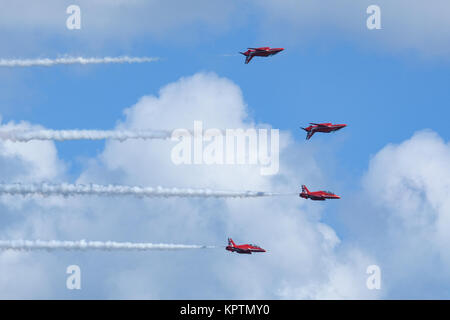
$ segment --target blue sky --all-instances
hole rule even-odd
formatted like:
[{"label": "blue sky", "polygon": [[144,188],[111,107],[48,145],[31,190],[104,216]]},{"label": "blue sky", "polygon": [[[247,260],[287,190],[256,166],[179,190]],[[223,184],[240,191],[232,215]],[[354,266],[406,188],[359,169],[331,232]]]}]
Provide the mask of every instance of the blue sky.
[{"label": "blue sky", "polygon": [[[377,261],[383,265],[390,283],[380,295],[372,295],[350,287],[331,298],[448,298],[447,282],[431,275],[446,268],[448,261],[440,258],[441,240],[424,246],[432,248],[430,256],[416,257],[416,268],[403,276],[400,262],[384,252],[383,245],[395,247],[394,253],[404,250],[405,246],[395,231],[395,219],[400,219],[409,240],[418,226],[410,227],[403,213],[409,210],[407,198],[403,207],[393,199],[369,198],[384,188],[383,181],[391,188],[389,177],[379,181],[383,170],[369,169],[369,160],[390,166],[380,153],[388,144],[403,145],[418,131],[430,129],[436,136],[426,136],[437,150],[448,144],[450,129],[447,123],[450,113],[448,108],[450,72],[448,40],[435,41],[436,34],[448,35],[449,26],[437,27],[442,18],[438,9],[449,8],[444,1],[434,11],[417,2],[411,4],[435,16],[436,21],[427,25],[402,6],[402,0],[391,4],[380,0],[383,30],[368,30],[365,26],[365,2],[357,7],[332,1],[324,15],[316,13],[325,6],[308,2],[304,8],[265,0],[261,5],[249,0],[246,7],[232,1],[228,6],[213,0],[205,10],[201,1],[196,1],[189,10],[179,15],[188,22],[174,22],[177,17],[164,16],[176,0],[165,6],[157,2],[149,8],[142,2],[124,11],[124,20],[115,20],[125,5],[111,10],[110,21],[100,5],[79,1],[82,12],[82,30],[65,30],[65,14],[53,9],[40,18],[29,18],[25,27],[16,8],[8,7],[13,17],[0,26],[0,31],[14,40],[8,45],[2,44],[0,58],[37,58],[67,55],[91,57],[126,55],[160,57],[160,61],[140,64],[80,65],[0,69],[0,111],[3,123],[24,121],[53,129],[113,129],[119,121],[125,121],[124,109],[134,106],[144,95],[158,96],[162,87],[199,73],[212,73],[229,80],[241,90],[250,120],[290,133],[294,140],[282,157],[289,163],[288,169],[295,173],[293,162],[299,165],[298,176],[280,178],[296,193],[303,182],[318,188],[330,189],[343,196],[343,201],[301,205],[300,210],[313,213],[303,222],[317,232],[316,224],[324,223],[334,230],[342,245],[332,252],[332,259],[342,263],[355,246],[365,254],[353,256],[358,269],[361,261]],[[132,266],[128,263],[121,264],[120,283],[105,285],[111,274],[102,282],[93,284],[95,276],[89,274],[90,289],[73,295],[55,287],[65,277],[61,274],[48,287],[43,297],[85,298],[181,298],[254,298],[328,298],[326,294],[278,287],[295,272],[288,269],[286,279],[271,279],[267,291],[252,282],[243,285],[242,292],[225,286],[226,279],[216,275],[212,283],[205,282],[191,292],[185,293],[191,283],[171,284],[173,290],[166,289],[159,283],[149,284],[160,294],[148,295],[133,276],[127,281],[133,271],[143,272],[150,261],[137,255]],[[98,178],[104,181],[139,182],[130,172],[132,165],[105,159],[119,151],[101,141],[56,142],[57,161],[67,165],[64,174],[54,176],[72,181]],[[224,211],[218,220],[208,218],[203,227],[214,227],[218,240],[234,226],[241,237],[246,228],[231,210],[236,205],[195,202],[183,205],[197,217],[202,209]],[[99,234],[102,238],[116,235],[125,241],[130,232],[143,218],[132,217],[126,220],[118,212]],[[169,229],[184,214],[175,212],[179,204],[174,200],[142,204],[134,200],[130,208],[146,211],[174,210],[173,220],[157,220]],[[87,270],[104,267],[122,256],[90,255],[62,253],[62,261],[79,260]],[[336,134],[317,134],[309,142],[300,128],[311,122],[347,123],[348,127]],[[14,221],[1,232],[3,236],[14,234],[45,237],[45,233],[34,219],[21,229],[21,222],[9,216],[3,221]],[[248,66],[237,52],[256,46],[284,47],[285,51],[271,58],[255,58]],[[109,204],[89,202],[93,207],[81,209],[69,220],[75,225],[99,225],[100,217],[91,212],[108,208]],[[53,221],[50,234],[61,237],[94,237],[97,233],[94,227],[76,233],[58,230],[63,221]],[[170,258],[158,253],[159,258],[195,269],[195,259],[184,253]],[[318,284],[299,282],[302,289],[321,287],[323,278],[334,278],[324,271],[325,275],[313,275]],[[425,201],[414,208],[435,218],[434,203]],[[152,9],[148,23],[133,22],[133,13]],[[197,239],[184,234],[173,240],[192,242],[209,241],[206,232]],[[399,180],[428,181],[426,169],[423,176],[406,175]],[[252,269],[254,262],[237,260],[233,256],[233,265]],[[411,280],[425,271],[432,271],[429,276],[412,286]],[[162,279],[182,277],[184,270],[173,270]],[[44,274],[56,263],[51,256],[41,269]],[[37,294],[26,295],[26,283],[16,297],[42,297]],[[433,192],[419,184],[410,192]],[[212,263],[205,267],[212,275],[220,269]],[[194,112],[187,106],[180,105],[179,114]],[[64,4],[49,1],[45,6],[64,8]],[[145,229],[132,236],[144,242]],[[149,156],[149,172],[159,162]],[[144,154],[151,153],[153,146],[146,144],[142,150]],[[164,262],[151,271],[164,273]],[[237,223],[224,226],[222,221],[234,218]],[[299,280],[309,276],[306,271],[295,275]],[[423,30],[412,41],[408,33]],[[41,217],[46,217],[45,206],[38,206]],[[386,240],[373,244],[384,231]],[[172,185],[176,180],[168,174],[166,182]],[[150,22],[158,16],[158,9],[161,16],[159,24]],[[337,284],[332,280],[323,285],[334,288]],[[400,187],[385,192],[406,192]],[[155,182],[165,178],[155,172]],[[253,208],[245,203],[238,211]],[[269,263],[273,268],[260,272],[281,271]],[[288,212],[298,205],[280,208]],[[377,201],[389,203],[380,209]],[[406,162],[391,160],[400,167]],[[191,179],[187,175],[182,182],[186,185]],[[297,11],[300,22],[291,17]],[[218,102],[214,108],[228,108]],[[436,156],[425,152],[416,156]],[[435,266],[426,261],[440,260]],[[199,227],[195,231],[201,234],[205,230]],[[368,220],[373,226],[362,227]],[[115,172],[115,165],[125,174]],[[272,186],[264,182],[255,186]],[[100,22],[94,22],[94,11]],[[205,271],[199,268],[198,277]],[[405,254],[405,261],[412,257]],[[0,180],[20,177],[4,177]]]},{"label": "blue sky", "polygon": [[[273,127],[291,131],[298,141],[303,139],[304,132],[298,129],[310,122],[330,121],[350,124],[337,151],[342,169],[355,176],[359,176],[366,167],[368,158],[389,142],[399,142],[411,136],[416,130],[433,129],[444,138],[448,138],[449,130],[445,123],[448,112],[445,106],[450,94],[447,88],[449,77],[449,62],[441,59],[434,60],[411,56],[403,52],[396,55],[373,48],[361,48],[356,44],[334,40],[332,44],[324,45],[325,38],[319,39],[317,47],[315,42],[301,45],[294,44],[279,55],[268,59],[255,59],[255,63],[244,65],[242,56],[223,56],[240,52],[248,46],[267,45],[258,30],[244,25],[236,31],[189,43],[165,45],[163,40],[139,39],[134,47],[122,50],[115,48],[114,53],[136,56],[156,56],[164,58],[161,62],[135,65],[38,67],[20,70],[3,70],[6,76],[20,77],[21,86],[27,87],[26,98],[22,91],[12,91],[4,103],[3,120],[25,120],[39,123],[49,128],[91,128],[110,129],[121,118],[123,109],[132,105],[143,95],[156,95],[162,86],[181,77],[191,75],[199,71],[210,71],[230,79],[241,87],[252,118],[259,122],[270,123]],[[94,155],[100,143],[75,142],[58,145],[66,160],[72,161],[75,155]],[[47,56],[56,56],[62,53],[70,54],[62,45],[46,47]],[[330,137],[316,137],[322,143],[328,143]],[[270,46],[285,46],[280,41]],[[365,32],[386,32],[385,29]],[[78,46],[76,52],[83,52]]]}]

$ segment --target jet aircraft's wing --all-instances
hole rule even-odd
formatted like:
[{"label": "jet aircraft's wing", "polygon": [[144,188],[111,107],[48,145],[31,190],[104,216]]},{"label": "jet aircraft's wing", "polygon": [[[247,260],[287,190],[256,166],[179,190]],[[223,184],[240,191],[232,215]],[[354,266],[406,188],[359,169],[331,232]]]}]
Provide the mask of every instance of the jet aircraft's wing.
[{"label": "jet aircraft's wing", "polygon": [[315,131],[309,131],[307,134],[306,139],[308,140],[314,135]]}]

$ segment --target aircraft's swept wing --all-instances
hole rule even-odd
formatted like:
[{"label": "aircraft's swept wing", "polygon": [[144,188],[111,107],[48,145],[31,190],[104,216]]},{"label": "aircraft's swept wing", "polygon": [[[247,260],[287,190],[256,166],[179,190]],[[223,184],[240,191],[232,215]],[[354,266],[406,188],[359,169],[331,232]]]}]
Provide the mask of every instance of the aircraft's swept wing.
[{"label": "aircraft's swept wing", "polygon": [[251,250],[247,249],[236,248],[235,250],[239,253],[251,254]]},{"label": "aircraft's swept wing", "polygon": [[307,134],[306,140],[307,139],[308,140],[314,135],[315,131],[309,131]]}]

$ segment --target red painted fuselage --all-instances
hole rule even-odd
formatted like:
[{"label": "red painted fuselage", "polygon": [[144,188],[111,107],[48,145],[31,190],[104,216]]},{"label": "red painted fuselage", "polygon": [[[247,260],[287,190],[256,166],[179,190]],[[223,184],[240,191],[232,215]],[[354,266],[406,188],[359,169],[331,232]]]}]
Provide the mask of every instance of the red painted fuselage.
[{"label": "red painted fuselage", "polygon": [[340,196],[337,195],[329,191],[315,191],[313,192],[309,191],[305,185],[302,185],[302,192],[298,195],[301,197],[305,199],[318,200],[322,201],[328,199],[340,199]]},{"label": "red painted fuselage", "polygon": [[310,123],[310,126],[301,129],[306,130],[307,134],[306,139],[308,140],[317,132],[322,132],[327,133],[336,131],[341,129],[347,126],[346,124],[341,124],[323,123],[317,124],[319,123]]},{"label": "red painted fuselage", "polygon": [[253,57],[258,56],[262,57],[266,57],[274,55],[284,50],[284,48],[276,48],[264,47],[261,47],[257,48],[250,48],[245,52],[239,52],[242,54],[246,57],[245,64],[247,64],[251,61]]},{"label": "red painted fuselage", "polygon": [[226,246],[226,250],[227,250],[231,252],[235,252],[241,254],[250,254],[253,252],[266,252],[266,250],[265,250],[260,247],[256,245],[248,244],[236,245],[233,240],[230,237],[228,240],[228,246]]}]

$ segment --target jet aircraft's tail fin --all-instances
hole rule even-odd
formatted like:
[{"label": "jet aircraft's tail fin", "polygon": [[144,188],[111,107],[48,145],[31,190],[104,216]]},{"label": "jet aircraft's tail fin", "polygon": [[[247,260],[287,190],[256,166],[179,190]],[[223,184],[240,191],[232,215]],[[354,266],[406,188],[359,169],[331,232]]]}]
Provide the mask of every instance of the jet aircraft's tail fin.
[{"label": "jet aircraft's tail fin", "polygon": [[302,192],[305,193],[309,193],[309,192],[308,188],[304,185],[302,185]]},{"label": "jet aircraft's tail fin", "polygon": [[228,238],[228,245],[234,247],[235,245],[234,240],[233,242],[232,238]]}]

